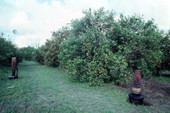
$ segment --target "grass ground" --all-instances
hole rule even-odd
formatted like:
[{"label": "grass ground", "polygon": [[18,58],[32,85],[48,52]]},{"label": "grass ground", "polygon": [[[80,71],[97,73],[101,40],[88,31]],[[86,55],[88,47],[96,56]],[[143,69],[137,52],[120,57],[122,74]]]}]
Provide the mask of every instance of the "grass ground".
[{"label": "grass ground", "polygon": [[85,113],[155,113],[159,112],[161,113],[165,112],[169,112],[167,106],[159,106],[159,108],[156,106],[137,106],[130,104],[126,101],[128,97],[128,91],[124,89],[117,87],[112,84],[108,84],[102,87],[90,87],[85,83],[79,83],[71,82],[68,77],[66,73],[59,69],[49,67],[41,65],[35,62],[29,62],[25,61],[19,65],[19,79],[13,80],[8,80],[8,76],[11,73],[9,68],[1,67],[0,74],[0,113],[45,113],[50,112],[55,113],[59,112],[60,113],[80,113],[78,112]]},{"label": "grass ground", "polygon": [[155,80],[159,82],[166,82],[170,83],[170,77],[158,76],[159,77],[154,77],[153,80]]}]

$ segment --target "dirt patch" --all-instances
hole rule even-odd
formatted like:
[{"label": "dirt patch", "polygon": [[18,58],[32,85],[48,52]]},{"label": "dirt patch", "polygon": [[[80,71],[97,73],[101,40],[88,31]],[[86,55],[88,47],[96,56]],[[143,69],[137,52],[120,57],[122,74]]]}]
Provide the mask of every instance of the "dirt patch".
[{"label": "dirt patch", "polygon": [[161,97],[165,97],[169,98],[170,96],[170,84],[168,83],[162,83],[152,80],[143,80],[142,84],[143,94],[145,94],[147,98],[150,98],[155,99]]},{"label": "dirt patch", "polygon": [[142,94],[146,96],[145,97],[146,102],[148,102],[152,105],[153,105],[154,108],[157,109],[161,107],[163,107],[169,110],[170,110],[170,84],[165,82],[163,83],[158,82],[153,80],[143,80],[142,85],[142,90],[143,88]]}]

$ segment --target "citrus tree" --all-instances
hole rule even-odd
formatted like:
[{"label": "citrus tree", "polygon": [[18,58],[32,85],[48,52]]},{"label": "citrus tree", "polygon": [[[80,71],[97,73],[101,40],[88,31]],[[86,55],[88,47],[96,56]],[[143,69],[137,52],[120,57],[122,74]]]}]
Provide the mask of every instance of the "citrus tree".
[{"label": "citrus tree", "polygon": [[142,74],[145,78],[155,74],[158,66],[163,60],[168,47],[167,44],[167,39],[165,42],[164,32],[158,29],[157,25],[155,25],[153,20],[145,21],[142,17],[137,15],[131,16],[126,16],[120,15],[119,19],[115,19],[115,13],[111,11],[105,11],[102,7],[100,9],[96,11],[88,10],[83,12],[85,16],[79,19],[72,20],[70,24],[70,28],[66,27],[57,31],[53,32],[52,39],[47,41],[45,45],[43,50],[44,56],[44,63],[48,65],[55,66],[59,66],[68,69],[68,72],[71,78],[76,81],[87,82],[91,85],[97,85],[101,86],[105,82],[114,82],[117,84],[127,84],[132,79],[132,75],[134,70],[138,69],[142,70]]},{"label": "citrus tree", "polygon": [[163,52],[161,49],[161,41],[163,38],[163,32],[159,30],[152,20],[146,21],[141,17],[136,15],[129,17],[121,15],[120,16],[119,20],[114,20],[114,12],[105,11],[102,8],[96,11],[89,10],[84,12],[85,16],[83,18],[74,20],[71,24],[72,26],[72,36],[65,42],[61,43],[61,50],[59,55],[61,66],[66,67],[69,71],[70,77],[77,81],[87,81],[91,85],[102,85],[103,82],[112,81],[118,84],[128,82],[129,78],[132,74],[131,73],[136,69],[142,70],[142,75],[146,77],[154,74],[156,69],[156,64],[161,62],[163,54]]},{"label": "citrus tree", "polygon": [[18,62],[22,61],[22,57],[18,49],[12,42],[8,41],[1,36],[0,37],[0,64],[3,65],[8,65],[9,66],[11,62],[11,57],[17,57],[18,61]]}]

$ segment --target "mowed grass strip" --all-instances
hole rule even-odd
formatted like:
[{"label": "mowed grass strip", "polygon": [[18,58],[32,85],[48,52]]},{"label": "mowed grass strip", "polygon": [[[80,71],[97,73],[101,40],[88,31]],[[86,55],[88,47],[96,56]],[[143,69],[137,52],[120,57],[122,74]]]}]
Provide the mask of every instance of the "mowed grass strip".
[{"label": "mowed grass strip", "polygon": [[72,82],[69,78],[67,74],[59,69],[46,66],[33,62],[25,61],[19,65],[19,79],[12,80],[8,80],[8,77],[11,73],[9,68],[4,71],[0,71],[1,75],[0,84],[0,112],[3,113],[9,112],[12,113],[20,112],[18,113],[39,113],[48,112],[55,113],[53,112],[66,113],[84,113],[82,112],[89,113],[136,113],[136,112],[140,113],[149,112],[153,113],[158,112],[168,112],[167,108],[157,108],[153,106],[150,107],[146,106],[137,106],[130,104],[126,101],[128,97],[128,92],[126,90],[113,85],[114,84],[107,84],[102,87],[89,87],[89,85],[85,83],[80,83]]}]

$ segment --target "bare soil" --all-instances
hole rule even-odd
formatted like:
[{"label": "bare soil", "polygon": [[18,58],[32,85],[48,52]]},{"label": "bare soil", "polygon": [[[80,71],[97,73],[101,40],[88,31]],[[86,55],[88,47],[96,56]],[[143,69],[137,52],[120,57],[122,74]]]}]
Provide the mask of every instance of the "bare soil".
[{"label": "bare soil", "polygon": [[142,94],[146,95],[145,96],[145,100],[149,102],[150,104],[151,105],[159,108],[160,107],[165,107],[169,109],[170,111],[170,83],[166,82],[162,83],[157,81],[151,80],[143,80],[142,85],[142,90],[143,88]]}]

